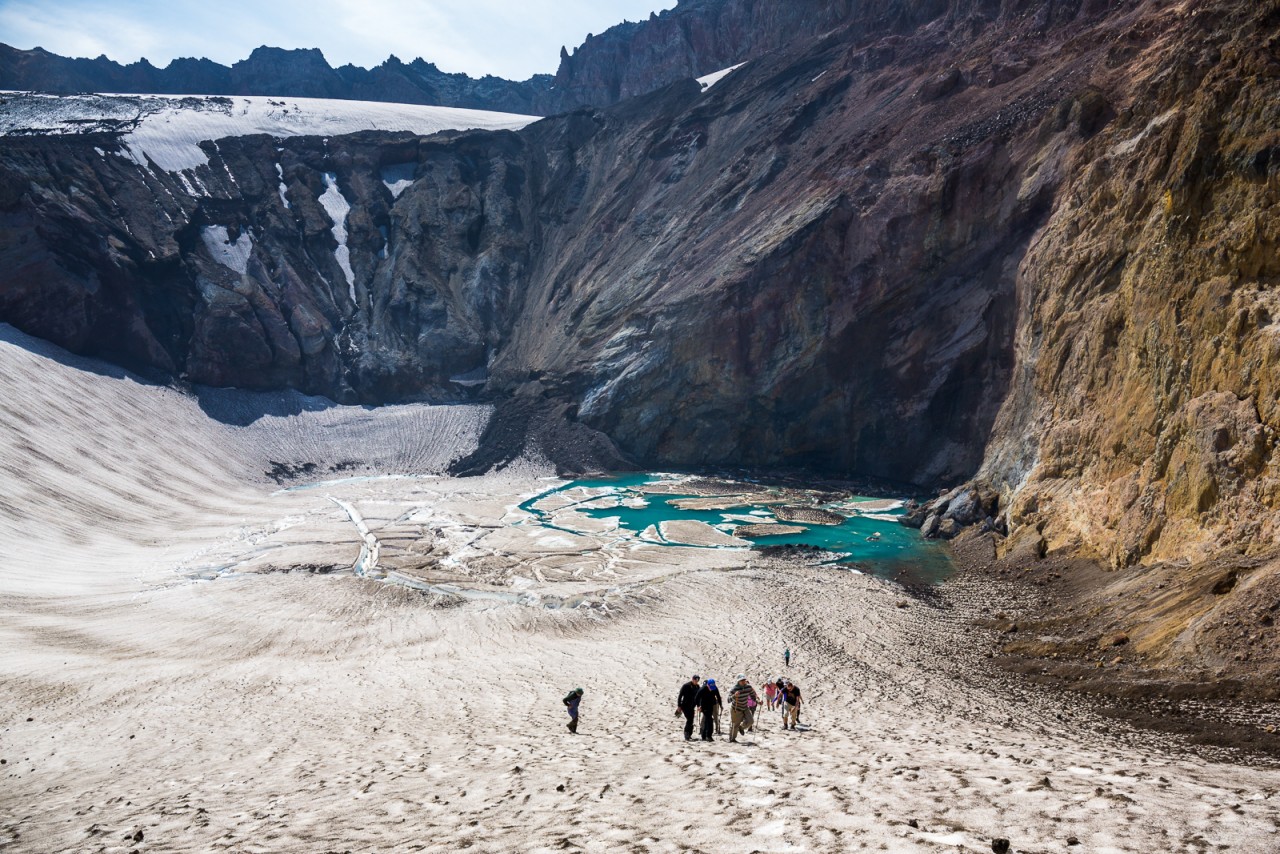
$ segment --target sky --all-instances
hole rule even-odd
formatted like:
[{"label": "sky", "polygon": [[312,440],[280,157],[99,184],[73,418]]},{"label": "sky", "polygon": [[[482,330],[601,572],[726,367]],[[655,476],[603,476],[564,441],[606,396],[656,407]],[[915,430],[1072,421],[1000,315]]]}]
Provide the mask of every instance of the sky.
[{"label": "sky", "polygon": [[207,57],[227,65],[248,56],[252,49],[263,44],[288,48],[319,47],[333,67],[351,63],[367,67],[379,64],[393,53],[406,62],[420,56],[446,71],[524,79],[536,73],[554,73],[562,44],[572,51],[590,33],[598,33],[624,20],[643,20],[652,12],[674,7],[677,0],[259,0],[255,2],[236,0],[0,0],[0,42],[25,50],[38,46],[58,54],[81,57],[104,55],[123,63],[145,57],[161,67],[177,56]]}]

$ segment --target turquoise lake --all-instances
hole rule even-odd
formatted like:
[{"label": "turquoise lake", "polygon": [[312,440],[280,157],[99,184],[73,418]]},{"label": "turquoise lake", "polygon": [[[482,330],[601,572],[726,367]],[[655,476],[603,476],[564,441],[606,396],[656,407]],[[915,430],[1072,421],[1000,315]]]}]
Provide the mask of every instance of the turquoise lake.
[{"label": "turquoise lake", "polygon": [[[944,546],[921,538],[918,530],[904,526],[895,520],[905,512],[901,505],[863,515],[857,506],[871,502],[885,502],[884,498],[852,496],[842,501],[811,505],[849,517],[839,525],[802,524],[806,531],[753,538],[753,547],[799,545],[816,547],[837,555],[829,561],[834,567],[855,569],[906,584],[937,584],[954,570]],[[680,480],[667,475],[639,474],[603,479],[575,481],[524,502],[520,508],[535,515],[543,524],[554,528],[553,514],[568,508],[597,520],[617,519],[620,529],[636,536],[667,521],[690,520],[701,522],[729,535],[750,518],[762,523],[777,522],[769,503],[753,504],[726,510],[698,510],[677,508],[668,501],[706,497],[706,493],[679,491]],[[585,490],[592,496],[549,511],[536,505],[556,503],[547,499]],[[610,503],[609,498],[636,503],[646,502],[645,506],[582,506],[597,503]],[[741,484],[746,492],[761,493],[782,492],[755,484]],[[668,493],[645,494],[642,488],[656,484],[672,490]],[[656,545],[679,545],[657,541]]]}]

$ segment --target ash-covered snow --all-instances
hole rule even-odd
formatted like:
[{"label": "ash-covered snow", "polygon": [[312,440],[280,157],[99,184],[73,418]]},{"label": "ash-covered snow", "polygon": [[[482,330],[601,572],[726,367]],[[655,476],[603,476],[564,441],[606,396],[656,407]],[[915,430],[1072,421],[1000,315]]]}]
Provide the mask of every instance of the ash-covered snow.
[{"label": "ash-covered snow", "polygon": [[335,251],[335,257],[345,276],[349,287],[349,293],[353,304],[358,304],[355,288],[355,275],[350,263],[350,252],[347,243],[347,235],[346,220],[350,210],[350,204],[342,194],[338,186],[335,173],[327,172],[323,174],[327,190],[318,199],[334,224],[331,230],[338,245]]},{"label": "ash-covered snow", "polygon": [[747,63],[741,63],[696,79],[704,92],[719,82],[731,73]]},{"label": "ash-covered snow", "polygon": [[180,171],[206,164],[209,160],[199,143],[226,137],[266,134],[277,138],[306,135],[336,136],[367,130],[404,131],[427,135],[445,130],[478,129],[520,129],[538,117],[458,108],[306,98],[275,98],[267,96],[59,95],[6,92],[0,116],[0,135],[79,134],[90,132],[119,132],[131,157],[144,166],[148,158],[165,171]]},{"label": "ash-covered snow", "polygon": [[246,273],[248,262],[253,246],[252,238],[247,230],[241,232],[235,241],[230,240],[227,227],[220,226],[205,226],[201,231],[201,237],[207,249],[217,262],[242,275]]}]

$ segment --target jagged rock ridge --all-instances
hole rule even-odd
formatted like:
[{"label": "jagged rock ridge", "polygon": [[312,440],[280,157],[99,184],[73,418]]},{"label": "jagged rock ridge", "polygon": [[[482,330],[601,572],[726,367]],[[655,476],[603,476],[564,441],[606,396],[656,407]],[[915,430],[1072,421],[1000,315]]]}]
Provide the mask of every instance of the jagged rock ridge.
[{"label": "jagged rock ridge", "polygon": [[250,95],[327,98],[419,104],[489,110],[530,115],[541,109],[541,99],[553,80],[550,75],[537,75],[522,83],[491,76],[475,79],[464,74],[443,72],[433,64],[420,58],[407,63],[394,56],[369,70],[349,64],[333,69],[319,50],[259,47],[246,59],[227,66],[202,58],[177,58],[161,69],[144,59],[124,66],[101,56],[95,59],[71,59],[39,49],[21,50],[0,43],[0,89],[60,93],[105,92],[125,94]]},{"label": "jagged rock ridge", "polygon": [[[954,17],[972,13],[989,17],[1000,12],[1001,4],[992,2],[958,3],[955,10],[937,0],[835,0],[791,0],[785,3],[766,3],[755,0],[681,0],[675,8],[652,14],[647,21],[622,23],[588,39],[571,53],[563,48],[556,75],[537,75],[523,82],[446,73],[420,58],[406,64],[394,56],[375,68],[331,67],[318,49],[257,48],[248,59],[226,66],[204,59],[180,58],[161,69],[144,59],[124,66],[106,58],[72,59],[40,49],[21,50],[0,44],[0,89],[62,93],[98,92],[152,94],[257,95],[354,99],[451,106],[546,116],[585,107],[605,107],[681,80],[706,75],[796,43],[815,40],[839,27],[855,37],[912,30],[949,12]],[[1079,0],[1068,0],[1039,13],[1046,22],[1074,14]]]}]

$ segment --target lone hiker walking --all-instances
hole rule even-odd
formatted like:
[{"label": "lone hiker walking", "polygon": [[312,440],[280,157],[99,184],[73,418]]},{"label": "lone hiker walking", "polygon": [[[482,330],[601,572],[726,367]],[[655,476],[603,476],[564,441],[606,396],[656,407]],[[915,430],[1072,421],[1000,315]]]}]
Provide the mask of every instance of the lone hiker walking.
[{"label": "lone hiker walking", "polygon": [[737,683],[731,691],[729,696],[730,712],[730,729],[729,742],[736,742],[737,736],[740,732],[746,732],[749,720],[749,701],[758,702],[758,698],[754,689],[748,683],[745,675],[740,674],[737,678]]},{"label": "lone hiker walking", "polygon": [[576,734],[579,720],[579,708],[584,692],[582,688],[576,688],[565,697],[562,702],[566,707],[570,720],[567,726],[570,733]]},{"label": "lone hiker walking", "polygon": [[789,647],[784,649],[784,663],[785,667],[789,668],[790,664],[791,653]]},{"label": "lone hiker walking", "polygon": [[694,713],[697,707],[695,699],[700,689],[699,681],[700,677],[694,674],[689,681],[681,686],[677,699],[676,710],[676,716],[685,715],[684,739],[688,741],[692,739]]}]

